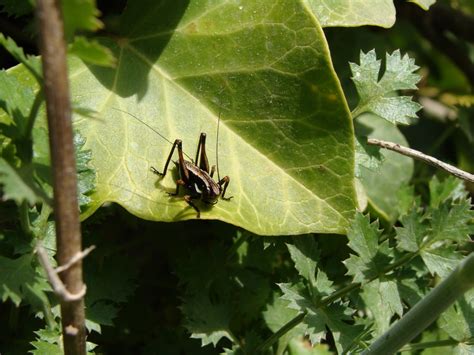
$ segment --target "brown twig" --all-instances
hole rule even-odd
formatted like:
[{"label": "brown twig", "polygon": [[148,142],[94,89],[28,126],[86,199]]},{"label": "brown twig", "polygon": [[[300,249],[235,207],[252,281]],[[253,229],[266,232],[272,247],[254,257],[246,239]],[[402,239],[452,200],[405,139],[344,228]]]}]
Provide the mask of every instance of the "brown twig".
[{"label": "brown twig", "polygon": [[[75,255],[81,252],[81,237],[77,196],[76,166],[75,162],[67,70],[66,59],[66,50],[60,4],[58,0],[36,0],[36,14],[39,26],[40,52],[42,57],[44,80],[44,90],[46,102],[53,174],[54,202],[54,213],[56,225],[57,241],[57,257],[59,265],[67,264]],[[66,302],[61,302],[61,310],[64,348],[65,354],[85,354],[85,322],[84,301],[82,297],[76,301]],[[67,291],[71,294],[79,294],[84,288],[82,273],[82,263],[80,259],[60,275]]]},{"label": "brown twig", "polygon": [[402,146],[396,143],[390,142],[385,141],[372,138],[367,139],[368,144],[382,147],[424,162],[438,168],[442,169],[451,174],[459,178],[469,182],[474,182],[474,175],[457,168],[449,164],[443,162],[435,158],[410,148]]},{"label": "brown twig", "polygon": [[[83,298],[86,292],[86,285],[83,285],[83,288],[77,293],[73,294],[68,291],[60,279],[58,275],[58,271],[53,268],[49,262],[47,254],[44,248],[40,245],[36,246],[36,251],[39,260],[45,271],[48,279],[52,287],[55,294],[57,295],[61,302],[71,302],[79,300]],[[86,255],[85,251],[77,255],[76,262],[81,259]],[[75,263],[72,259],[68,268]]]}]

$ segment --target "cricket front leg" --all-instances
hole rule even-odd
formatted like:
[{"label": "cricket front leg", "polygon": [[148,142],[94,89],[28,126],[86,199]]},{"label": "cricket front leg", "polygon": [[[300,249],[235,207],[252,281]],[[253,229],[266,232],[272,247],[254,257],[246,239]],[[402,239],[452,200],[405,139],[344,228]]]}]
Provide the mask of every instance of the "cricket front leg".
[{"label": "cricket front leg", "polygon": [[218,183],[219,185],[222,189],[222,193],[221,198],[224,200],[230,200],[234,197],[233,196],[229,197],[225,197],[225,194],[228,186],[230,182],[230,178],[228,176],[224,176]]},{"label": "cricket front leg", "polygon": [[197,216],[196,216],[199,220],[200,216],[200,211],[198,207],[196,206],[192,200],[192,196],[188,195],[186,195],[185,194],[184,199],[197,213]]},{"label": "cricket front leg", "polygon": [[177,138],[173,144],[173,145],[169,155],[167,159],[164,167],[163,172],[159,172],[156,168],[152,167],[151,166],[151,171],[155,174],[161,177],[163,177],[166,175],[168,168],[170,162],[174,152],[175,148],[178,147],[178,151],[181,150],[182,150],[182,141],[178,139]]},{"label": "cricket front leg", "polygon": [[182,180],[180,179],[176,181],[176,191],[173,193],[169,193],[168,191],[168,195],[171,196],[177,196],[179,193],[179,187],[181,186],[185,186],[185,182]]}]

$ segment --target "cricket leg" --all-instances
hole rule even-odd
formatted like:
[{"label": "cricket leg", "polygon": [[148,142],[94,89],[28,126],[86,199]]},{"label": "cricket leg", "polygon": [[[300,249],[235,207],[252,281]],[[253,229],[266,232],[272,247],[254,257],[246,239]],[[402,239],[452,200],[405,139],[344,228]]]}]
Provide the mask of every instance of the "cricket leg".
[{"label": "cricket leg", "polygon": [[192,200],[192,196],[188,195],[186,195],[185,194],[184,199],[197,213],[197,217],[199,220],[200,216],[200,211],[198,207],[194,204]]},{"label": "cricket leg", "polygon": [[205,171],[209,174],[210,168],[205,148],[206,138],[206,133],[201,133],[199,141],[197,150],[195,163],[200,169]]},{"label": "cricket leg", "polygon": [[176,191],[173,193],[168,193],[169,196],[177,196],[179,193],[179,187],[181,186],[185,186],[185,182],[182,180],[180,179],[176,181]]},{"label": "cricket leg", "polygon": [[214,165],[211,167],[210,176],[212,178],[215,172],[216,168],[216,166]]},{"label": "cricket leg", "polygon": [[230,200],[234,197],[233,196],[229,197],[225,197],[225,194],[228,186],[230,182],[230,178],[228,176],[224,176],[218,183],[221,188],[223,185],[223,191],[221,197],[224,200]]},{"label": "cricket leg", "polygon": [[163,177],[166,175],[169,163],[170,163],[172,156],[176,147],[178,147],[178,151],[181,150],[182,150],[182,141],[178,139],[177,138],[173,144],[173,145],[169,155],[167,159],[162,173],[157,170],[156,168],[152,167],[151,166],[151,171],[155,174],[161,177]]}]

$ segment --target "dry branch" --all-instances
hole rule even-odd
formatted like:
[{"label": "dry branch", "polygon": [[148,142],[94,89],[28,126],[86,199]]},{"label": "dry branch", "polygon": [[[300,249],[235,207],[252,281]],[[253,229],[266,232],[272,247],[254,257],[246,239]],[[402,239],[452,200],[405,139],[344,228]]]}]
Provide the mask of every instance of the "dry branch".
[{"label": "dry branch", "polygon": [[474,182],[474,175],[457,168],[449,164],[443,162],[435,158],[410,148],[402,146],[396,143],[390,142],[385,141],[372,138],[367,139],[368,144],[379,146],[388,149],[424,162],[441,169],[459,178],[469,182]]}]

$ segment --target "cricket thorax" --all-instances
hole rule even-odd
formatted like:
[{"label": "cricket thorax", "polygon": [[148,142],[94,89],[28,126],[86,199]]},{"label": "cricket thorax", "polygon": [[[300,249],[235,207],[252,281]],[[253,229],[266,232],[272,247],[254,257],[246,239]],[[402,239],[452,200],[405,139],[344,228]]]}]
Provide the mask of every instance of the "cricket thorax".
[{"label": "cricket thorax", "polygon": [[211,202],[219,197],[221,191],[220,187],[210,176],[207,172],[199,168],[195,165],[185,160],[185,165],[188,171],[190,176],[190,180],[189,182],[190,188],[195,189],[197,193],[202,194],[203,199]]}]

